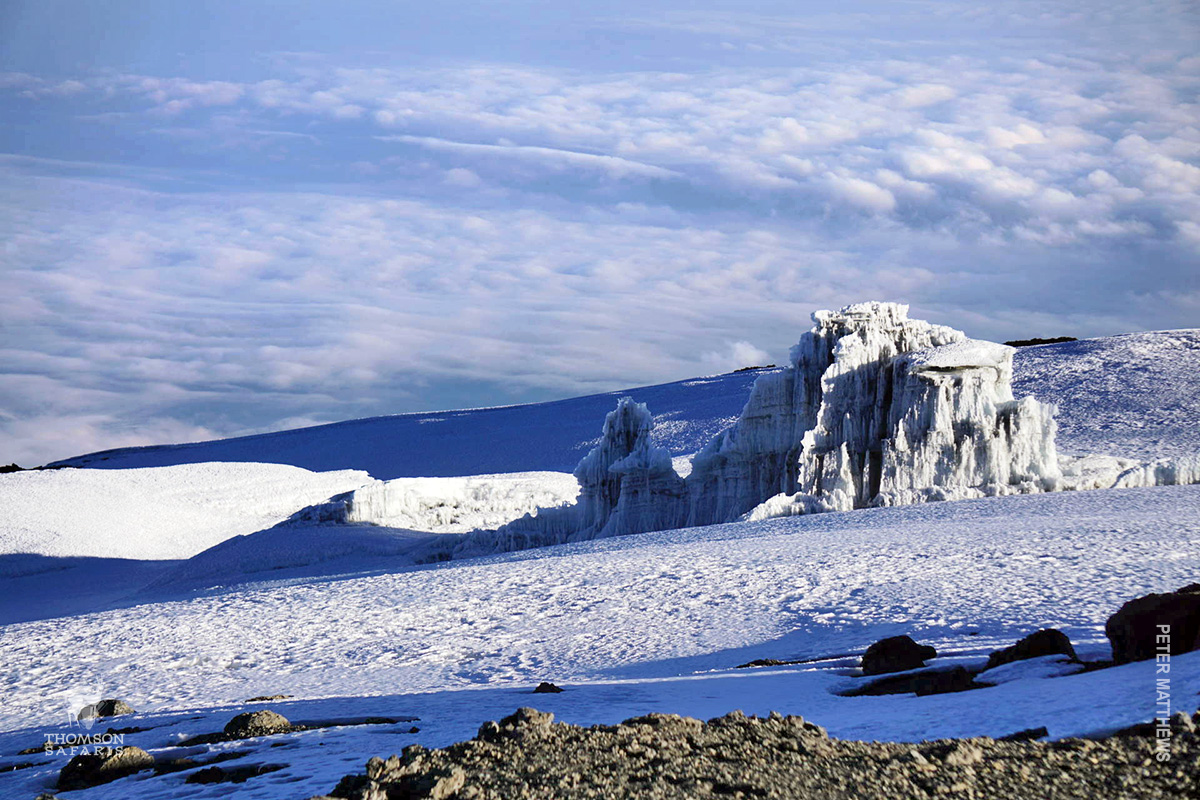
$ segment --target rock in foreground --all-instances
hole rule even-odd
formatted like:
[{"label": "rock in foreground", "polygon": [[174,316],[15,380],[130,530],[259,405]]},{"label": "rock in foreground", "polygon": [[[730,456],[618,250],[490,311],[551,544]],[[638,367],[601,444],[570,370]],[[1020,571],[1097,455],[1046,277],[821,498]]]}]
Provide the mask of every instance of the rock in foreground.
[{"label": "rock in foreground", "polygon": [[931,646],[918,644],[908,636],[902,635],[884,639],[874,643],[867,650],[861,659],[861,667],[864,675],[874,675],[918,669],[925,666],[925,661],[937,657],[937,650]]},{"label": "rock in foreground", "polygon": [[290,722],[283,716],[273,711],[267,710],[261,710],[241,714],[233,718],[224,728],[224,733],[228,736],[234,738],[248,738],[289,732],[294,729]]},{"label": "rock in foreground", "polygon": [[1063,655],[1073,660],[1078,660],[1075,651],[1068,637],[1057,629],[1046,628],[1026,636],[1010,647],[995,651],[990,654],[985,670],[989,670],[999,666],[1021,660],[1025,660],[1050,655]]},{"label": "rock in foreground", "polygon": [[[1192,583],[1174,592],[1148,595],[1127,602],[1107,620],[1105,631],[1112,645],[1114,661],[1118,664],[1153,658],[1161,652],[1177,655],[1200,648],[1200,583]],[[1160,634],[1168,638],[1159,640]]]},{"label": "rock in foreground", "polygon": [[98,748],[96,752],[78,755],[72,758],[61,771],[57,784],[58,789],[66,791],[86,788],[110,782],[117,779],[154,766],[155,760],[149,753],[137,747],[127,746],[116,748]]},{"label": "rock in foreground", "polygon": [[103,718],[137,713],[135,709],[120,699],[104,699],[96,703],[87,705],[78,712],[77,719],[82,720],[93,718]]},{"label": "rock in foreground", "polygon": [[1184,797],[1200,779],[1200,747],[1193,732],[1177,730],[1170,742],[1170,762],[1156,762],[1154,740],[1121,737],[1102,741],[1000,742],[991,739],[947,740],[917,744],[852,742],[828,739],[822,729],[797,717],[748,718],[739,711],[708,722],[660,714],[631,719],[617,726],[579,727],[553,722],[550,715],[524,708],[509,718],[484,725],[478,738],[433,752],[414,745],[387,760],[372,758],[364,774],[346,776],[329,796],[357,800],[398,797],[455,800],[514,800],[518,798],[691,798],[715,797],[900,800],[933,796],[1007,798]]}]

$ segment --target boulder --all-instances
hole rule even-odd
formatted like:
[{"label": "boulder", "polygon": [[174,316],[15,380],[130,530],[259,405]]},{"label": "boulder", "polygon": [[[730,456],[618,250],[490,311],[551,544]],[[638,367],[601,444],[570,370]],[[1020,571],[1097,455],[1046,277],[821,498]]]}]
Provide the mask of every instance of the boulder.
[{"label": "boulder", "polygon": [[1060,631],[1052,628],[1040,630],[1021,639],[1014,645],[992,652],[989,657],[985,670],[1017,661],[1049,655],[1061,654],[1077,661],[1077,656],[1067,636]]},{"label": "boulder", "polygon": [[506,739],[514,739],[521,740],[538,738],[549,734],[554,717],[552,713],[543,712],[527,707],[521,707],[511,715],[502,719],[498,722],[490,721],[483,723],[478,732],[478,738],[484,741],[500,742]]},{"label": "boulder", "polygon": [[126,746],[117,748],[97,748],[95,752],[74,756],[61,771],[56,787],[63,791],[87,788],[106,783],[142,770],[152,768],[155,762],[151,755],[138,747]]},{"label": "boulder", "polygon": [[937,651],[932,646],[920,645],[908,636],[903,635],[881,639],[869,647],[862,658],[861,665],[864,675],[874,675],[911,670],[924,667],[926,660],[936,657]]},{"label": "boulder", "polygon": [[998,737],[997,741],[1017,742],[1032,741],[1047,737],[1049,734],[1048,729],[1044,726],[1040,726],[1035,728],[1024,729],[1013,733]]},{"label": "boulder", "polygon": [[241,714],[232,719],[224,728],[224,733],[231,738],[245,738],[290,732],[294,728],[287,719],[278,713],[268,710],[261,710]]},{"label": "boulder", "polygon": [[136,710],[120,699],[105,699],[93,704],[89,704],[79,711],[77,719],[82,720],[90,718],[100,718],[117,716],[136,713]]},{"label": "boulder", "polygon": [[895,694],[915,694],[919,696],[959,692],[990,687],[992,685],[974,681],[975,674],[960,665],[950,669],[934,668],[902,675],[891,675],[873,680],[843,693],[843,696],[873,696]]},{"label": "boulder", "polygon": [[564,690],[552,683],[548,682],[542,682],[532,691],[535,693],[562,693]]},{"label": "boulder", "polygon": [[[1200,648],[1200,584],[1194,583],[1169,593],[1151,594],[1129,601],[1107,620],[1105,631],[1111,643],[1115,663],[1119,664],[1153,658],[1161,652],[1177,655]],[[1158,641],[1158,635],[1168,633],[1159,626],[1169,626],[1169,646]]]}]

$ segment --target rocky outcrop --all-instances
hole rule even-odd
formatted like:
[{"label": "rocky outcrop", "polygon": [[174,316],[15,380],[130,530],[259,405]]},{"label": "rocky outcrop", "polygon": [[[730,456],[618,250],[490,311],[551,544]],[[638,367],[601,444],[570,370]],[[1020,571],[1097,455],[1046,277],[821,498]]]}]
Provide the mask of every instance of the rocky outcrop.
[{"label": "rocky outcrop", "polygon": [[931,646],[917,644],[910,636],[903,635],[883,639],[871,645],[864,654],[861,661],[863,675],[874,675],[918,669],[925,666],[925,661],[937,657],[937,650]]},{"label": "rocky outcrop", "polygon": [[1105,632],[1111,643],[1115,663],[1119,664],[1152,658],[1161,653],[1177,655],[1200,648],[1200,583],[1192,583],[1174,592],[1147,595],[1127,602],[1106,621]]},{"label": "rocky outcrop", "polygon": [[988,738],[910,743],[840,741],[828,738],[822,728],[798,717],[773,714],[763,720],[735,712],[708,722],[662,714],[633,718],[618,725],[583,728],[553,722],[549,715],[525,708],[505,720],[486,724],[476,739],[433,751],[414,745],[387,759],[371,758],[364,773],[346,776],[329,796],[354,800],[413,799],[510,800],[514,798],[594,798],[656,800],[705,797],[816,798],[823,800],[891,800],[937,797],[983,797],[1006,800],[1048,797],[1071,800],[1114,796],[1114,786],[1122,797],[1189,797],[1200,777],[1200,739],[1182,729],[1169,742],[1171,764],[1133,769],[1153,756],[1152,744],[1133,739],[998,742]]},{"label": "rocky outcrop", "polygon": [[1012,646],[992,652],[989,656],[985,671],[1011,662],[1050,655],[1063,655],[1073,660],[1077,660],[1077,656],[1068,637],[1057,629],[1050,628],[1040,630],[1025,637]]},{"label": "rocky outcrop", "polygon": [[266,709],[257,711],[243,713],[233,718],[224,728],[225,735],[231,738],[246,738],[290,732],[296,728],[284,717],[276,712]]},{"label": "rocky outcrop", "polygon": [[82,720],[93,718],[104,718],[136,713],[135,709],[120,699],[105,699],[96,703],[87,705],[78,712],[77,719]]},{"label": "rocky outcrop", "polygon": [[57,789],[67,791],[87,788],[109,782],[143,770],[153,768],[155,761],[151,755],[138,747],[125,746],[117,748],[98,747],[94,752],[74,756],[61,771],[57,783]]}]

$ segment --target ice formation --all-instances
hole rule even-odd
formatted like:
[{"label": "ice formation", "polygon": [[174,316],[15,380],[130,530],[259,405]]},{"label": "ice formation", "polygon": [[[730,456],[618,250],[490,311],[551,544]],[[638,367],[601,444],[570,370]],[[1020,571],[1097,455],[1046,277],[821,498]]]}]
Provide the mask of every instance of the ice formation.
[{"label": "ice formation", "polygon": [[606,417],[600,443],[581,460],[574,473],[579,486],[579,499],[575,505],[541,510],[502,527],[497,531],[470,537],[460,548],[460,553],[483,549],[512,550],[570,541],[576,541],[679,527],[684,524],[687,514],[685,481],[675,472],[669,451],[651,444],[650,433],[654,420],[645,405],[626,397]]},{"label": "ice formation", "polygon": [[[505,509],[528,514],[488,531],[479,514],[470,517],[475,529],[455,549],[460,554],[509,550],[681,527],[809,513],[1036,492],[1200,482],[1200,457],[1146,463],[1108,456],[1060,458],[1055,449],[1055,407],[1030,397],[1015,399],[1011,390],[1013,347],[971,339],[955,329],[909,318],[907,305],[871,301],[813,314],[814,326],[791,351],[789,367],[759,377],[737,422],[696,454],[684,479],[667,450],[652,444],[653,417],[645,405],[623,397],[605,419],[602,439],[575,468],[579,499],[572,505],[563,491],[538,508],[505,500]],[[338,512],[342,521],[370,521],[394,526],[429,530],[430,514],[452,513],[455,503],[430,506],[428,489],[419,497],[393,481],[357,491]],[[491,502],[496,490],[490,487],[475,504]]]},{"label": "ice formation", "polygon": [[669,452],[651,445],[652,416],[646,406],[624,397],[606,419],[600,443],[576,467],[581,494],[577,505],[529,515],[490,534],[471,537],[464,549],[491,546],[503,550],[616,535],[769,516],[1042,490],[1056,487],[1061,476],[1054,447],[1053,407],[1030,398],[1015,401],[1010,388],[1013,347],[971,340],[957,330],[907,318],[907,306],[888,303],[865,303],[813,314],[815,326],[791,352],[791,367],[759,378],[737,423],[696,455],[686,481],[674,470]]},{"label": "ice formation", "polygon": [[527,514],[574,503],[580,487],[572,475],[558,472],[531,472],[444,478],[402,478],[385,481],[375,480],[353,491],[336,496],[322,504],[304,509],[293,518],[295,522],[365,523],[393,528],[434,533],[464,533],[478,529],[493,529]]}]

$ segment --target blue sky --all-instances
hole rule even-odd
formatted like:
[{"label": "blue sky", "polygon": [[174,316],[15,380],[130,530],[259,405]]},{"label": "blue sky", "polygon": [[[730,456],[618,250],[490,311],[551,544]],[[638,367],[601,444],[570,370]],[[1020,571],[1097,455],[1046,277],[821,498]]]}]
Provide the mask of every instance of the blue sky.
[{"label": "blue sky", "polygon": [[0,11],[0,460],[33,464],[105,447],[201,439],[386,413],[531,401],[676,379],[784,359],[814,310],[869,298],[908,302],[916,315],[986,338],[1102,334],[1200,325],[1200,12],[1192,2],[489,2],[102,2],[9,0]]}]

